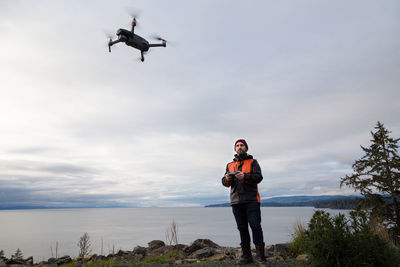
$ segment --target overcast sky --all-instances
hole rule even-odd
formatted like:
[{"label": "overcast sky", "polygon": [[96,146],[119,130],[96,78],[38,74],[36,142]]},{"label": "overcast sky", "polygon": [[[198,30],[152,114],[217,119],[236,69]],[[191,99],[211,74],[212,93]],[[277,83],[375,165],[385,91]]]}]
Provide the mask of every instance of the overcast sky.
[{"label": "overcast sky", "polygon": [[[249,151],[260,163],[264,179],[259,187],[261,197],[296,195],[353,194],[353,190],[339,187],[341,177],[352,172],[351,164],[363,154],[360,147],[370,145],[370,132],[379,119],[391,132],[393,137],[400,137],[400,1],[394,1],[185,1],[30,1],[2,0],[0,6],[0,207],[21,205],[68,206],[198,206],[229,201],[229,190],[220,184],[226,165],[234,157],[233,144],[237,138],[245,138],[249,145]],[[140,13],[136,33],[146,38],[156,33],[171,41],[172,46],[151,49],[142,64],[139,51],[120,43],[112,47],[112,53],[108,53],[106,32],[114,34],[119,27],[129,29],[131,20],[127,8]]]}]

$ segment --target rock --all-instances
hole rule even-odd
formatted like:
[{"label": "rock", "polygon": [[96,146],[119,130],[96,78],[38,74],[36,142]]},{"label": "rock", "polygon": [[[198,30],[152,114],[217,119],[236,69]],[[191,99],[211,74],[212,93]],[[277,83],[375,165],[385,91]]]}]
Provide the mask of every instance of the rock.
[{"label": "rock", "polygon": [[203,247],[203,248],[206,247],[219,248],[220,246],[209,239],[198,239],[194,241],[192,245],[197,245]]},{"label": "rock", "polygon": [[56,260],[58,259],[51,257],[53,258],[50,258],[46,261],[49,263],[56,263]]},{"label": "rock", "polygon": [[142,260],[145,256],[146,255],[138,254],[134,254],[132,260],[134,261],[132,262],[137,262]]},{"label": "rock", "polygon": [[92,261],[96,256],[97,258],[97,254],[90,254],[92,255],[88,255],[84,257],[84,262],[87,262]]},{"label": "rock", "polygon": [[180,251],[182,251],[189,246],[182,244],[178,244],[173,246],[175,250]]},{"label": "rock", "polygon": [[0,260],[0,267],[2,267],[6,266],[6,264],[4,260]]},{"label": "rock", "polygon": [[72,260],[70,256],[66,255],[65,256],[58,258],[49,258],[48,261],[49,264],[53,264],[60,265],[65,264],[71,262],[72,262]]},{"label": "rock", "polygon": [[196,259],[197,258],[199,259],[209,257],[214,255],[214,252],[212,248],[206,247],[208,248],[205,248],[197,250],[193,253]]},{"label": "rock", "polygon": [[183,263],[187,263],[191,264],[192,263],[196,263],[201,262],[197,259],[185,259],[184,258]]},{"label": "rock", "polygon": [[273,256],[275,253],[275,246],[273,245],[267,245],[265,248],[265,255],[268,256]]},{"label": "rock", "polygon": [[165,254],[169,252],[173,252],[175,251],[173,246],[165,246],[158,248],[151,251],[151,255],[160,255]]},{"label": "rock", "polygon": [[107,258],[107,257],[103,255],[100,255],[96,256],[93,260],[94,262],[98,262],[104,260],[108,259]]},{"label": "rock", "polygon": [[222,261],[226,259],[227,257],[223,254],[216,254],[212,256],[207,258],[207,260],[212,261]]},{"label": "rock", "polygon": [[137,246],[133,249],[133,252],[132,250],[133,254],[138,255],[146,256],[144,255],[146,255],[146,249],[145,247]]},{"label": "rock", "polygon": [[26,259],[24,259],[25,264],[28,265],[33,265],[33,256],[31,256]]},{"label": "rock", "polygon": [[287,243],[284,243],[280,244],[275,244],[275,255],[281,255],[283,257],[287,257],[288,244]]},{"label": "rock", "polygon": [[23,259],[8,259],[5,263],[8,265],[25,265],[25,263]]},{"label": "rock", "polygon": [[115,254],[118,256],[122,257],[128,254],[128,252],[126,251],[120,250]]},{"label": "rock", "polygon": [[163,241],[159,240],[154,240],[148,243],[148,245],[150,250],[152,250],[165,246],[165,243]]},{"label": "rock", "polygon": [[302,255],[298,255],[296,258],[296,260],[308,261],[309,259],[309,255],[305,254],[300,254]]},{"label": "rock", "polygon": [[196,239],[189,247],[187,247],[184,249],[184,253],[189,254],[191,254],[196,251],[203,248],[208,247],[215,248],[219,248],[220,246],[208,239]]},{"label": "rock", "polygon": [[284,258],[282,256],[276,255],[277,256],[272,256],[267,258],[267,260],[278,261],[276,260],[280,261],[284,261]]}]

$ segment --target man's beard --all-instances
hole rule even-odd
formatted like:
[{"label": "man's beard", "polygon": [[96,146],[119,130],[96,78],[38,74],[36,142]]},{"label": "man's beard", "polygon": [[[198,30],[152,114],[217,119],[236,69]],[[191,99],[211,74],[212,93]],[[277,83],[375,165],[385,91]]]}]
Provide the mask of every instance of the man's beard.
[{"label": "man's beard", "polygon": [[242,155],[246,153],[244,150],[239,149],[237,153],[239,154],[237,155]]}]

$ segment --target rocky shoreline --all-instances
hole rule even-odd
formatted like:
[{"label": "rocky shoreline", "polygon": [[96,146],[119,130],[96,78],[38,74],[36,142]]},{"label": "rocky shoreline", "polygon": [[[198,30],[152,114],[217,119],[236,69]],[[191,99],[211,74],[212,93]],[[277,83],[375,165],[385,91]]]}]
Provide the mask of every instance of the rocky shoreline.
[{"label": "rocky shoreline", "polygon": [[[88,255],[83,258],[72,259],[69,255],[57,258],[50,258],[46,261],[34,263],[32,257],[25,259],[8,259],[4,257],[0,259],[0,267],[19,267],[26,266],[49,267],[55,267],[63,265],[68,266],[119,266],[142,265],[148,266],[155,265],[179,265],[184,266],[188,265],[217,266],[233,266],[235,261],[240,257],[241,252],[241,248],[227,247],[222,247],[208,239],[197,239],[189,245],[180,244],[174,245],[166,245],[162,240],[154,240],[148,243],[148,247],[137,246],[131,251],[125,251],[121,250],[114,254],[110,254],[106,256],[94,254]],[[271,266],[307,266],[308,259],[308,255],[300,255],[295,258],[291,258],[288,251],[288,243],[269,245],[265,247],[265,254],[267,259]]]}]

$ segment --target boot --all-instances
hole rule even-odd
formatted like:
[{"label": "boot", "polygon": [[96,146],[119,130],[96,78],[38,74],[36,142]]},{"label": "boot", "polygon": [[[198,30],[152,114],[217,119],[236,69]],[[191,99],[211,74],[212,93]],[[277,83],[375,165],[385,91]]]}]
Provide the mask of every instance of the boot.
[{"label": "boot", "polygon": [[256,258],[257,262],[260,267],[267,267],[272,266],[266,261],[265,254],[264,246],[257,246],[256,249]]},{"label": "boot", "polygon": [[242,254],[240,258],[237,263],[238,264],[242,265],[252,263],[253,261],[252,255],[251,252],[250,244],[246,245],[241,245],[242,250]]}]

